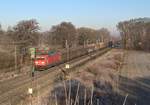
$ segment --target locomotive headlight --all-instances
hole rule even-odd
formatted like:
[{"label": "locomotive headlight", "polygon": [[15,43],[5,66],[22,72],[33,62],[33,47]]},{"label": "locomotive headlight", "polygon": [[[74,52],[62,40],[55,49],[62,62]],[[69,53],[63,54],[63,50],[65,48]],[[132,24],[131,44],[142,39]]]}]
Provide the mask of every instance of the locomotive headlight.
[{"label": "locomotive headlight", "polygon": [[40,63],[44,65],[46,63],[44,61]]},{"label": "locomotive headlight", "polygon": [[35,61],[35,64],[38,64],[38,61]]}]

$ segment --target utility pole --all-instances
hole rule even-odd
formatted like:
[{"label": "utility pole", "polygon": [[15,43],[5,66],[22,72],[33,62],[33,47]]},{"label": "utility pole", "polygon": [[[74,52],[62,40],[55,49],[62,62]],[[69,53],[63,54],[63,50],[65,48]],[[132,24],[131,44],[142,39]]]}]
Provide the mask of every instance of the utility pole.
[{"label": "utility pole", "polygon": [[86,40],[86,43],[88,47],[89,41],[90,40]]},{"label": "utility pole", "polygon": [[17,45],[15,45],[15,72],[17,69]]},{"label": "utility pole", "polygon": [[66,69],[69,69],[70,68],[69,61],[69,48],[68,41],[66,39],[66,43],[67,55],[67,64],[65,66]]},{"label": "utility pole", "polygon": [[86,46],[86,41],[84,39],[84,49]]},{"label": "utility pole", "polygon": [[65,45],[66,46],[67,54],[67,63],[69,60],[69,47],[67,39]]},{"label": "utility pole", "polygon": [[21,54],[20,57],[20,67],[19,72],[23,71],[22,70],[23,64],[23,54]]}]

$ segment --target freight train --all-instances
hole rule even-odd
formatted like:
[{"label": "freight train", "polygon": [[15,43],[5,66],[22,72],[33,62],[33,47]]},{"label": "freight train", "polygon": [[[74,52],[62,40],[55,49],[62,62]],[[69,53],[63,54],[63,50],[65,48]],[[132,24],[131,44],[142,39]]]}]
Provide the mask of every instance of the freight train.
[{"label": "freight train", "polygon": [[89,45],[85,47],[82,47],[74,49],[70,49],[62,51],[57,51],[50,49],[38,49],[37,47],[36,52],[36,56],[34,60],[34,64],[35,70],[43,70],[49,68],[58,64],[66,62],[73,59],[84,55],[89,54],[97,50],[99,50],[105,48],[107,45],[101,43],[99,44],[93,45]]}]

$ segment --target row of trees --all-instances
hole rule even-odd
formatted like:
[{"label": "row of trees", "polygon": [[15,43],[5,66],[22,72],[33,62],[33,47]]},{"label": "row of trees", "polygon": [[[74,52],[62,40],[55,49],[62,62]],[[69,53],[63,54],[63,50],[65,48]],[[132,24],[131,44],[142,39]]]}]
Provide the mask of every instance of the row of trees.
[{"label": "row of trees", "polygon": [[[76,28],[72,23],[68,22],[63,22],[57,25],[53,26],[52,27],[49,31],[44,32],[40,32],[40,27],[38,23],[35,19],[30,19],[32,20],[25,20],[18,22],[18,24],[12,27],[8,27],[7,31],[5,31],[0,27],[0,38],[5,37],[5,39],[3,41],[6,43],[13,42],[18,44],[22,44],[24,46],[36,46],[40,43],[43,43],[49,45],[59,45],[65,48],[66,40],[70,47],[71,47],[79,45],[83,45],[87,43],[95,43],[98,41],[108,41],[110,37],[110,33],[109,32],[106,28],[101,28],[103,29],[96,30],[89,28],[81,27],[83,28]],[[5,40],[8,39],[7,41]]]},{"label": "row of trees", "polygon": [[138,19],[134,19],[127,21],[119,22],[117,26],[119,30],[121,35],[124,48],[129,49],[144,50],[150,50],[150,19],[148,18],[140,18]]},{"label": "row of trees", "polygon": [[48,42],[48,44],[57,45],[62,45],[62,47],[65,47],[66,42],[67,40],[67,42],[70,47],[74,47],[75,46],[89,44],[99,42],[103,42],[101,41],[105,42],[109,40],[110,38],[110,32],[105,28],[101,28],[103,29],[96,30],[89,28],[84,27],[78,28],[75,27],[72,23],[68,22],[63,22],[57,25],[52,27],[50,31],[47,32],[47,36],[49,37],[45,39],[49,39]]}]

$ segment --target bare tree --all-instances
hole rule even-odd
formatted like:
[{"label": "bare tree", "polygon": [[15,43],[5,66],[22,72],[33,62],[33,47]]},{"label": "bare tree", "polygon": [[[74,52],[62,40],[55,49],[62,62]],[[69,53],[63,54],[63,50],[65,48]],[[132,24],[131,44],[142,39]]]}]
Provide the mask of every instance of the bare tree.
[{"label": "bare tree", "polygon": [[92,32],[95,31],[89,28],[82,27],[78,29],[77,28],[78,35],[78,39],[79,45],[83,45],[88,42],[90,43],[92,40]]},{"label": "bare tree", "polygon": [[13,28],[14,33],[13,38],[15,41],[27,41],[28,44],[35,44],[37,42],[37,38],[39,27],[38,22],[34,19],[30,19],[32,20],[25,20],[21,21],[15,26]]},{"label": "bare tree", "polygon": [[82,28],[77,29],[78,35],[79,45],[83,45],[84,43],[88,41],[90,43],[102,42],[106,42],[106,44],[109,40],[110,36],[110,31],[109,33],[108,29],[104,28],[102,28],[98,30],[96,30],[89,28],[82,27]]},{"label": "bare tree", "polygon": [[98,30],[98,34],[97,34],[99,39],[103,42],[107,43],[110,39],[110,34],[109,30],[105,28],[100,28],[102,29]]},{"label": "bare tree", "polygon": [[54,26],[53,26],[51,30],[53,38],[52,38],[54,42],[54,44],[58,44],[63,46],[61,47],[65,47],[66,39],[67,41],[69,46],[74,46],[76,44],[77,38],[76,28],[75,27],[72,23],[68,22],[62,22],[61,24]]},{"label": "bare tree", "polygon": [[122,39],[124,47],[124,48],[129,49],[137,49],[150,50],[149,45],[150,45],[149,40],[149,32],[150,26],[149,28],[150,20],[150,19],[146,18],[141,18],[137,19],[132,19],[128,21],[120,22],[119,22],[117,26],[120,32]]}]

